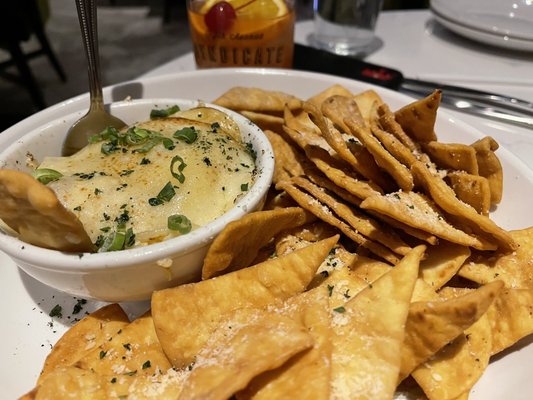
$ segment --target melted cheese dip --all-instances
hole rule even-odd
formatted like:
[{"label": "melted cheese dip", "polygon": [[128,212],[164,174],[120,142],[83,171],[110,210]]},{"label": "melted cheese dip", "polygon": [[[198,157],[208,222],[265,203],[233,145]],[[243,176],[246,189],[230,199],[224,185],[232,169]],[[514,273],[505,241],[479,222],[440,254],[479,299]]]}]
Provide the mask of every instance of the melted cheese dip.
[{"label": "melted cheese dip", "polygon": [[[142,150],[143,145],[119,145],[104,154],[106,140],[92,143],[71,157],[47,157],[39,167],[56,170],[64,176],[48,184],[66,208],[73,211],[80,219],[91,239],[97,243],[117,229],[118,223],[125,222],[127,228],[131,228],[135,237],[134,247],[160,241],[181,234],[168,228],[168,216],[183,215],[192,222],[192,229],[207,224],[232,208],[237,200],[252,186],[255,173],[255,165],[253,156],[244,144],[233,137],[239,137],[237,125],[212,123],[213,112],[205,123],[201,118],[205,111],[205,107],[195,115],[196,120],[180,117],[158,119],[135,125],[156,134],[161,141],[164,137],[172,141],[160,142],[148,151]],[[196,138],[191,144],[173,135],[184,128],[196,131]],[[216,116],[223,113],[214,110]]]}]

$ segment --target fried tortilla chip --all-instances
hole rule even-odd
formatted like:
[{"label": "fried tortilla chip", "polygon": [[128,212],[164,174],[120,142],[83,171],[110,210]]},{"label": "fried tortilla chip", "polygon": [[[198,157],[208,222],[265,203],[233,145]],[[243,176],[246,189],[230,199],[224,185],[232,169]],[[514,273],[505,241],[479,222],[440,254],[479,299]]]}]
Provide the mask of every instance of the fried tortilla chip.
[{"label": "fried tortilla chip", "polygon": [[283,122],[284,122],[282,117],[253,111],[242,110],[238,112],[253,122],[260,128],[264,131],[267,130],[271,130],[277,132],[282,131]]},{"label": "fried tortilla chip", "polygon": [[353,121],[349,119],[344,119],[351,133],[359,139],[373,156],[378,166],[379,166],[388,173],[402,190],[409,191],[413,189],[414,185],[412,174],[408,168],[400,162],[384,148],[378,140],[372,134],[370,130],[360,127]]},{"label": "fried tortilla chip", "polygon": [[254,400],[266,399],[299,398],[305,399],[328,400],[330,393],[330,375],[331,343],[329,339],[330,335],[330,319],[327,292],[324,288],[318,288],[288,299],[280,308],[274,309],[274,311],[295,320],[301,321],[313,338],[314,344],[312,348],[291,358],[284,365],[277,369],[263,373],[252,380],[246,389],[236,394],[239,400],[254,398]]},{"label": "fried tortilla chip", "polygon": [[303,163],[308,162],[303,153],[302,153],[294,146],[287,142],[283,136],[270,130],[266,130],[265,133],[272,145],[275,157],[275,165],[273,179],[274,184],[283,180],[286,180],[293,176],[298,176],[304,174]]},{"label": "fried tortilla chip", "polygon": [[353,119],[355,123],[366,128],[366,123],[359,110],[359,108],[352,96],[334,95],[324,100],[320,108],[321,112],[330,120],[339,127],[346,133],[348,133],[347,127],[344,121],[344,119],[348,117]]},{"label": "fried tortilla chip", "polygon": [[333,349],[332,358],[332,399],[383,399],[392,398],[396,387],[400,364],[400,351],[404,338],[404,328],[412,293],[418,272],[419,263],[426,246],[418,246],[402,259],[400,263],[350,300],[343,306],[332,310]]},{"label": "fried tortilla chip", "polygon": [[400,162],[405,165],[408,166],[412,165],[417,159],[413,151],[393,134],[381,128],[379,122],[379,118],[377,104],[375,104],[371,111],[370,128],[372,133],[386,150]]},{"label": "fried tortilla chip", "polygon": [[335,84],[307,99],[308,102],[313,104],[320,109],[324,101],[328,98],[335,95],[339,95],[348,97],[352,97],[353,95],[348,89],[339,84]]},{"label": "fried tortilla chip", "polygon": [[259,250],[283,230],[303,225],[311,221],[312,217],[307,211],[298,207],[273,209],[272,210],[251,212],[238,220],[229,223],[215,239],[209,248],[202,267],[202,279],[206,279],[249,266],[258,254]]},{"label": "fried tortilla chip", "polygon": [[162,349],[155,331],[154,324],[149,311],[120,330],[108,340],[77,361],[74,365],[79,368],[93,371],[101,375],[119,375],[123,374],[140,375],[150,375],[158,371],[165,371],[172,367]]},{"label": "fried tortilla chip", "polygon": [[479,379],[488,365],[490,357],[491,341],[490,325],[484,314],[470,327],[450,344],[442,348],[436,355],[413,371],[412,375],[424,391],[429,400],[452,399],[459,397],[470,390]]},{"label": "fried tortilla chip", "polygon": [[110,304],[99,309],[83,318],[67,331],[57,342],[47,357],[38,380],[38,384],[42,382],[45,377],[58,367],[64,367],[72,365],[85,356],[93,349],[100,346],[114,336],[120,330],[126,327],[129,322],[128,317],[122,308],[117,304]]},{"label": "fried tortilla chip", "polygon": [[389,108],[387,104],[383,103],[377,107],[377,111],[379,116],[379,123],[386,131],[390,133],[398,139],[404,145],[415,154],[419,153],[421,147],[406,134],[401,126],[396,120],[394,115]]},{"label": "fried tortilla chip", "polygon": [[321,148],[317,146],[308,146],[306,149],[306,154],[309,158],[323,174],[338,186],[343,188],[351,194],[360,199],[364,199],[368,197],[382,192],[381,188],[376,185],[372,182],[361,180],[351,175],[343,165],[337,161]]},{"label": "fried tortilla chip", "polygon": [[212,102],[226,108],[238,111],[244,110],[272,114],[282,115],[285,105],[292,109],[296,109],[301,108],[302,101],[296,97],[279,91],[270,91],[257,88],[247,87],[233,87]]},{"label": "fried tortilla chip", "polygon": [[68,252],[92,252],[95,248],[79,219],[62,205],[54,192],[28,174],[13,170],[0,170],[0,218],[11,228],[19,234],[22,241],[41,247]]},{"label": "fried tortilla chip", "polygon": [[471,253],[468,247],[444,241],[442,241],[437,245],[428,247],[426,254],[426,258],[421,262],[420,269],[420,276],[425,282],[435,290],[438,290],[454,277]]},{"label": "fried tortilla chip", "polygon": [[[447,185],[442,178],[433,174],[426,166],[420,162],[416,162],[411,168],[413,174],[423,185],[437,205],[450,214],[458,217],[471,226],[485,233],[496,240],[503,250],[512,250],[516,249],[517,245],[507,231],[499,227],[496,223],[486,216],[478,214],[475,209],[457,198],[452,188]],[[491,249],[485,247],[486,251]]]},{"label": "fried tortilla chip", "polygon": [[491,194],[489,182],[486,178],[478,175],[473,175],[458,171],[449,172],[446,177],[459,200],[471,206],[479,213],[483,215],[488,215],[491,204]]},{"label": "fried tortilla chip", "polygon": [[171,369],[163,373],[159,372],[152,375],[121,374],[113,375],[101,375],[89,370],[72,367],[62,367],[51,372],[41,384],[22,399],[49,400],[68,399],[73,398],[80,399],[101,400],[133,398],[153,398],[176,399],[180,394],[184,379],[188,375],[188,371],[178,371]]},{"label": "fried tortilla chip", "polygon": [[469,246],[480,249],[487,249],[486,244],[477,238],[466,233],[454,227],[445,220],[442,214],[433,203],[433,202],[423,195],[415,192],[397,192],[381,196],[373,196],[366,199],[361,203],[361,208],[376,211],[405,224],[430,233],[441,238],[460,245]]},{"label": "fried tortilla chip", "polygon": [[281,189],[285,190],[301,207],[306,209],[320,219],[337,228],[357,244],[369,250],[375,254],[393,264],[396,264],[399,260],[398,256],[388,248],[367,238],[354,229],[348,224],[344,222],[335,215],[332,210],[311,195],[302,190],[292,183],[288,181],[276,185]]},{"label": "fried tortilla chip", "polygon": [[192,399],[228,399],[239,390],[244,389],[252,378],[264,372],[279,367],[294,355],[313,346],[313,339],[303,324],[288,317],[259,309],[249,308],[244,308],[237,311],[217,327],[198,354],[191,372],[184,384],[179,399],[187,400]]},{"label": "fried tortilla chip", "polygon": [[441,90],[435,90],[432,94],[422,99],[413,102],[401,108],[394,113],[396,121],[400,124],[406,134],[410,136],[415,141],[424,143],[438,140],[434,131],[434,127],[437,115],[437,111],[441,100]]},{"label": "fried tortilla chip", "polygon": [[446,300],[438,299],[411,303],[406,324],[404,344],[401,353],[401,361],[400,381],[408,376],[415,368],[424,363],[478,320],[487,310],[503,287],[503,282],[496,281],[467,293],[462,296]]},{"label": "fried tortilla chip", "polygon": [[190,365],[211,334],[216,328],[219,321],[236,309],[246,307],[263,307],[277,300],[282,300],[301,292],[306,288],[313,278],[318,268],[338,240],[338,235],[316,243],[282,257],[266,261],[260,264],[196,283],[188,284],[155,292],[152,296],[152,311],[157,334],[165,352],[174,366],[180,368]]},{"label": "fried tortilla chip", "polygon": [[356,208],[347,205],[330,195],[322,188],[312,183],[304,177],[294,177],[291,181],[298,186],[306,191],[319,201],[324,204],[338,216],[358,232],[372,240],[382,244],[398,254],[403,255],[407,254],[412,248],[408,245],[392,230],[375,220],[361,212]]},{"label": "fried tortilla chip", "polygon": [[472,146],[459,143],[444,143],[436,141],[432,141],[423,144],[423,149],[430,157],[433,162],[440,168],[445,169],[449,169],[457,171],[463,171],[469,174],[476,175],[478,174],[478,165],[476,156],[476,152]]},{"label": "fried tortilla chip", "polygon": [[461,276],[478,283],[483,284],[496,280],[502,280],[508,288],[533,288],[533,226],[525,229],[510,231],[509,234],[518,245],[518,247],[514,252],[507,254],[498,253],[489,255],[478,255],[474,256],[462,266],[458,273]]},{"label": "fried tortilla chip", "polygon": [[495,152],[499,147],[498,143],[491,137],[485,137],[470,145],[475,149],[479,170],[479,175],[480,175],[488,179],[491,192],[491,204],[499,204],[502,198],[503,192],[503,171],[501,163],[495,153]]},{"label": "fried tortilla chip", "polygon": [[487,311],[487,317],[491,326],[492,338],[492,345],[491,354],[494,355],[510,347],[523,338],[533,333],[533,288],[521,289],[516,289],[504,288],[500,294],[494,301]]},{"label": "fried tortilla chip", "polygon": [[362,92],[361,92],[354,95],[353,98],[357,104],[360,113],[365,121],[367,127],[370,126],[371,111],[375,103],[379,107],[384,103],[378,93],[373,90],[367,90]]},{"label": "fried tortilla chip", "polygon": [[[304,109],[308,112],[311,119],[320,130],[321,134],[334,151],[335,150],[339,157],[345,161],[360,174],[382,188],[386,190],[391,188],[391,182],[387,177],[378,167],[371,154],[366,147],[355,144],[355,152],[349,147],[347,141],[341,132],[334,126],[333,122],[314,106],[309,103],[304,103]],[[337,122],[342,122],[343,118],[352,117],[350,111],[351,107],[340,100],[340,105],[335,105],[332,101],[344,99],[348,102],[353,100],[339,96],[335,96],[328,99],[327,107],[321,107],[326,110],[337,109],[334,111],[330,111],[329,116],[338,115]],[[349,133],[343,124],[345,133]],[[346,115],[340,113],[345,111]]]}]

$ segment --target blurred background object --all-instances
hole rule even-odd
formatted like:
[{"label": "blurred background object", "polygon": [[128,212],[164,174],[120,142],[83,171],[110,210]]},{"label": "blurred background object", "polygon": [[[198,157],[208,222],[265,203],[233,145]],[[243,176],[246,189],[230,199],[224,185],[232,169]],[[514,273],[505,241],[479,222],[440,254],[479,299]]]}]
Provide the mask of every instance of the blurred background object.
[{"label": "blurred background object", "polygon": [[[185,0],[98,0],[98,22],[101,64],[103,72],[102,80],[104,86],[132,79],[168,61],[192,50],[185,4]],[[4,9],[11,9],[14,5],[28,1],[38,5],[47,39],[68,79],[63,83],[49,57],[45,55],[28,59],[28,66],[42,95],[43,102],[47,107],[87,91],[87,74],[75,5],[73,0],[21,0],[11,1],[1,0],[0,13],[5,14]],[[10,79],[5,79],[6,75],[20,76],[14,64],[2,69],[0,76],[0,132],[39,110],[38,102],[26,87]],[[414,8],[427,7],[427,0],[384,0],[384,9],[397,8]],[[296,0],[296,16],[298,20],[311,19],[313,15],[312,0]],[[35,32],[31,32],[20,42],[21,48],[26,54],[39,50],[41,46]],[[0,63],[8,61],[11,55],[5,46],[0,46]]]}]

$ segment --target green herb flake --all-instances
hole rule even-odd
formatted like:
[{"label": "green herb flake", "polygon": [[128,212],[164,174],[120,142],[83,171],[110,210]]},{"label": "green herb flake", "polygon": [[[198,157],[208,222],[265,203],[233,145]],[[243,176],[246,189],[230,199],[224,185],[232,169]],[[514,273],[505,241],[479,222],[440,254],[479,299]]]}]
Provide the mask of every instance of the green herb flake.
[{"label": "green herb flake", "polygon": [[143,370],[151,367],[151,363],[150,360],[148,360],[144,362],[142,366],[142,368]]},{"label": "green herb flake", "polygon": [[333,311],[334,311],[338,313],[344,313],[346,310],[344,306],[340,306],[338,307],[333,309]]},{"label": "green herb flake", "polygon": [[62,307],[58,304],[52,308],[52,309],[49,314],[49,316],[53,318],[53,317],[62,318]]},{"label": "green herb flake", "polygon": [[110,383],[114,384],[114,383],[118,382],[117,381],[116,377],[113,377],[110,381]]},{"label": "green herb flake", "polygon": [[140,160],[140,165],[146,165],[151,163],[150,159],[143,157],[141,161]]},{"label": "green herb flake", "polygon": [[333,292],[334,286],[332,285],[327,284],[329,285],[327,285],[328,293],[329,297],[331,297]]},{"label": "green herb flake", "polygon": [[74,305],[73,309],[72,314],[78,314],[83,308],[83,304],[84,306],[87,302],[87,300],[85,299],[78,299],[76,304]]},{"label": "green herb flake", "polygon": [[248,191],[248,183],[244,184],[241,184],[241,191]]},{"label": "green herb flake", "polygon": [[123,347],[128,350],[131,350],[131,345],[130,343],[126,343],[122,345],[124,346]]},{"label": "green herb flake", "polygon": [[102,350],[103,351],[100,351],[99,355],[99,359],[102,359],[106,356],[107,352]]}]

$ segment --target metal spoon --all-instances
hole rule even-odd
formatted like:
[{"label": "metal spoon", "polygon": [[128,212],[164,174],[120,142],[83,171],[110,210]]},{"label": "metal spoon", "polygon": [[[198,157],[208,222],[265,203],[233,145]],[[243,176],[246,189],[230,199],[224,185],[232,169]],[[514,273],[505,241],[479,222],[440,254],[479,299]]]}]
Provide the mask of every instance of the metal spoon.
[{"label": "metal spoon", "polygon": [[83,42],[88,65],[88,70],[90,97],[90,103],[89,112],[72,125],[63,144],[62,155],[67,156],[72,155],[87,145],[89,136],[99,133],[108,126],[120,129],[126,125],[123,121],[109,114],[104,108],[100,71],[97,28],[96,7],[95,0],[76,0],[78,15]]}]

